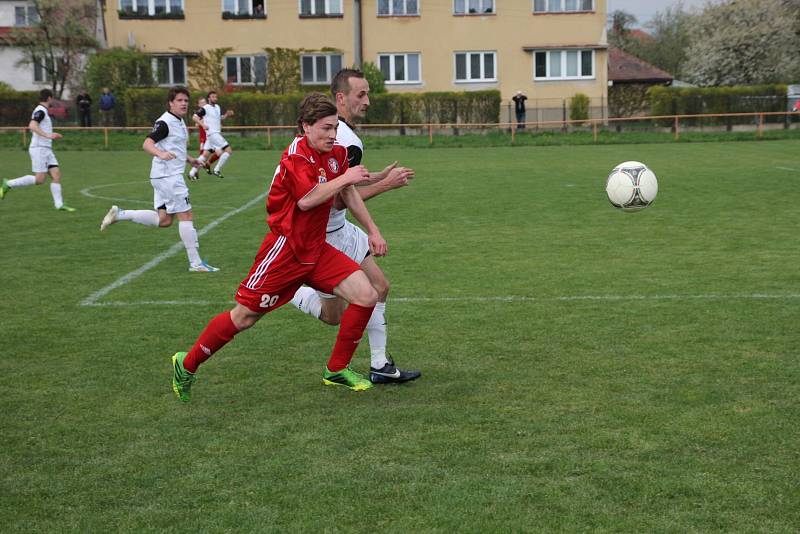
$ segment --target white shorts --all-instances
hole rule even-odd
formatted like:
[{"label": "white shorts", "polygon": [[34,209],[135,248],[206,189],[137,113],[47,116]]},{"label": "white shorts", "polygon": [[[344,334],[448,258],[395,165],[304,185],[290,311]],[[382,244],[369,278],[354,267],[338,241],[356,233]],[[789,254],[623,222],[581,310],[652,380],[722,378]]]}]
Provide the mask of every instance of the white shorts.
[{"label": "white shorts", "polygon": [[209,151],[215,151],[218,149],[223,149],[230,145],[220,133],[211,133],[207,134],[207,138],[204,144],[204,150]]},{"label": "white shorts", "polygon": [[47,173],[51,167],[58,167],[59,164],[51,148],[43,147],[29,147],[29,153],[32,164],[32,173]]},{"label": "white shorts", "polygon": [[[368,236],[357,226],[346,220],[344,226],[337,230],[326,235],[326,241],[332,246],[343,253],[359,265],[364,261],[369,254],[369,245]],[[335,298],[335,295],[331,295],[323,292],[318,292],[322,298]]]},{"label": "white shorts", "polygon": [[182,213],[192,209],[189,199],[189,191],[182,175],[167,176],[169,177],[153,178],[150,180],[154,190],[154,207],[156,210],[161,209],[166,209],[167,214]]}]

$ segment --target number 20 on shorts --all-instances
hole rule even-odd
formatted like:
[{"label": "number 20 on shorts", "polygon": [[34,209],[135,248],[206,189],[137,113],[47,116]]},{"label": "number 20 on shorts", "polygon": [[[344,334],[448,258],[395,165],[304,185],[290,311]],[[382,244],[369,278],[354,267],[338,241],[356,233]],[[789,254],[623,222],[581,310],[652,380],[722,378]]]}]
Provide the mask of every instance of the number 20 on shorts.
[{"label": "number 20 on shorts", "polygon": [[271,296],[267,294],[263,294],[265,295],[261,295],[261,299],[260,308],[268,308],[275,305],[279,298],[279,295]]}]

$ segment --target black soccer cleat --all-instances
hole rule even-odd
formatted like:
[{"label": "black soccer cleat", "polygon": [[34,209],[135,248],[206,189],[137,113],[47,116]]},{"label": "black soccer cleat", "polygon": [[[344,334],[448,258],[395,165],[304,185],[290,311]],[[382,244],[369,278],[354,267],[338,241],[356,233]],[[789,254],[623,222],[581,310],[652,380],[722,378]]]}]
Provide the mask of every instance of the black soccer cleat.
[{"label": "black soccer cleat", "polygon": [[421,372],[416,370],[402,370],[396,367],[391,360],[380,369],[370,368],[369,380],[374,384],[397,384],[415,380],[421,376]]}]

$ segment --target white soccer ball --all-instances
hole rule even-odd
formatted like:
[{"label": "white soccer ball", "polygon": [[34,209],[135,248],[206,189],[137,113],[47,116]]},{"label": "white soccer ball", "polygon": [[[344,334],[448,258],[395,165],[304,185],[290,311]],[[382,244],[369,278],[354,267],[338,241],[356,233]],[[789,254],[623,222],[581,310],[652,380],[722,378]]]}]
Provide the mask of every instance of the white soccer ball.
[{"label": "white soccer ball", "polygon": [[635,161],[626,161],[616,166],[609,175],[606,182],[606,192],[609,200],[614,207],[627,211],[637,211],[645,208],[652,204],[658,194],[658,184],[656,176],[645,164]]}]

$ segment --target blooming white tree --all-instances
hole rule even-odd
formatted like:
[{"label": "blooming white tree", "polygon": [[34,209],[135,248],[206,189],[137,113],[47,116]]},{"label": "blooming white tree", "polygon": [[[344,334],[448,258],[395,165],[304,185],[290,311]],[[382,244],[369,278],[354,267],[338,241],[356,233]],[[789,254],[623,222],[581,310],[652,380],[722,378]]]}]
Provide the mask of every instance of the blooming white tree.
[{"label": "blooming white tree", "polygon": [[703,86],[716,86],[776,83],[790,83],[800,80],[800,35],[798,31],[798,12],[791,2],[783,0],[726,0],[719,4],[708,4],[701,14],[694,18],[693,31],[694,37],[688,51],[684,71],[688,80]]}]

